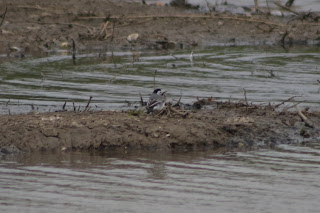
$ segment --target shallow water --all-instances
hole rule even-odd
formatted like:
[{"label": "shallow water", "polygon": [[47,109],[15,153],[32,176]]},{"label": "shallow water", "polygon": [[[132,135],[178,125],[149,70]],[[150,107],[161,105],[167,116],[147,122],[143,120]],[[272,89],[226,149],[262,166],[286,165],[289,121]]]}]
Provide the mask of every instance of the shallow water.
[{"label": "shallow water", "polygon": [[[73,152],[51,153],[37,153],[0,156],[0,211],[9,212],[183,212],[318,212],[319,208],[320,145],[315,143],[304,145],[281,145],[273,149],[240,152],[221,150],[177,152],[165,152],[127,151],[112,153],[87,153]],[[319,108],[319,49],[315,48],[293,49],[287,50],[272,48],[221,47],[215,48],[194,50],[194,63],[189,60],[190,51],[183,50],[173,52],[175,58],[168,53],[157,53],[151,52],[141,53],[140,61],[132,64],[132,52],[114,52],[113,58],[109,51],[105,55],[78,53],[75,66],[72,62],[70,55],[63,53],[35,59],[17,60],[0,64],[1,114],[37,111],[46,111],[60,109],[66,100],[68,110],[72,109],[72,101],[84,107],[89,96],[94,97],[91,104],[93,110],[110,109],[128,109],[126,101],[138,101],[140,92],[145,99],[153,87],[154,70],[157,70],[156,85],[168,91],[169,100],[178,98],[182,92],[182,102],[192,102],[198,97],[203,98],[212,96],[219,100],[227,100],[231,95],[234,102],[243,99],[243,87],[247,90],[248,100],[258,103],[279,102],[293,96],[302,96],[295,98],[314,109]],[[271,77],[271,71],[275,76]]]},{"label": "shallow water", "polygon": [[[187,0],[187,2],[194,5],[198,5],[204,9],[207,9],[207,2],[212,6],[218,4],[222,4],[226,2],[229,4],[235,5],[243,7],[243,6],[250,7],[254,7],[254,0],[205,0],[207,1],[201,0]],[[296,0],[293,5],[293,9],[297,10],[298,11],[320,11],[320,4],[319,0],[306,0],[300,1],[302,0]],[[279,8],[274,5],[271,0],[267,0],[266,1],[262,0],[258,0],[258,5],[261,7],[266,7],[267,3],[266,2],[268,1],[268,4],[271,9],[274,9],[279,10]],[[169,3],[172,1],[170,0],[149,0],[146,2],[154,2]],[[288,0],[281,0],[280,2],[284,5],[287,1]]]},{"label": "shallow water", "polygon": [[319,198],[320,152],[320,144],[309,144],[304,146],[282,145],[275,149],[241,152],[225,152],[225,150],[207,151],[171,152],[134,152],[126,151],[114,153],[81,153],[77,152],[55,153],[35,153],[16,156],[7,155],[2,157],[0,161],[0,212],[136,212],[280,212],[318,212],[320,208]]},{"label": "shallow water", "polygon": [[228,100],[239,101],[244,98],[244,89],[246,89],[248,101],[261,104],[278,103],[293,96],[300,96],[294,99],[303,102],[301,106],[308,106],[315,109],[319,107],[319,99],[320,85],[317,81],[320,77],[320,59],[319,48],[302,48],[285,50],[280,48],[271,47],[261,48],[237,47],[215,47],[217,48],[199,49],[194,50],[194,59],[192,64],[189,58],[190,50],[173,51],[173,56],[168,52],[157,53],[153,52],[142,52],[138,62],[132,63],[132,52],[105,52],[101,50],[100,53],[78,53],[76,65],[72,64],[71,56],[64,52],[40,58],[17,60],[0,64],[0,114],[24,113],[32,111],[48,111],[61,110],[64,102],[67,102],[66,109],[73,110],[72,101],[77,106],[84,108],[90,96],[94,97],[91,103],[92,110],[111,109],[125,109],[132,108],[126,101],[131,103],[139,101],[139,93],[146,99],[153,89],[155,72],[157,70],[155,86],[167,91],[168,101],[175,102],[182,94],[182,103],[192,103],[197,97],[203,98],[213,97],[217,100]]}]

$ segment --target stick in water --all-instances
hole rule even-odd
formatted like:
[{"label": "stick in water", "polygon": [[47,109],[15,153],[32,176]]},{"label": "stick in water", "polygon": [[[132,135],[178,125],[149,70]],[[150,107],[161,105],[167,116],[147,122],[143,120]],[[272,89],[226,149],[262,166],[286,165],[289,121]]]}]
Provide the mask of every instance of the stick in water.
[{"label": "stick in water", "polygon": [[84,111],[82,112],[85,112],[89,110],[91,108],[89,107],[92,97],[91,95],[90,97]]},{"label": "stick in water", "polygon": [[75,66],[76,62],[76,46],[74,41],[72,38],[72,57],[73,63]]},{"label": "stick in water", "polygon": [[155,91],[155,82],[157,71],[158,70],[155,70],[154,75],[153,88]]}]

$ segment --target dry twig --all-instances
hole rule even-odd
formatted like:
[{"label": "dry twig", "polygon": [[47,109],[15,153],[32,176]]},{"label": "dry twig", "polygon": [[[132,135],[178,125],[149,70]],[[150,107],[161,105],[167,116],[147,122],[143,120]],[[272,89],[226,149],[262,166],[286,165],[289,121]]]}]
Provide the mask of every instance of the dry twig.
[{"label": "dry twig", "polygon": [[288,99],[280,103],[273,106],[271,107],[274,109],[284,104],[285,103],[290,101],[297,97],[302,97],[300,96],[293,96]]},{"label": "dry twig", "polygon": [[175,106],[180,106],[180,102],[182,97],[182,91],[180,91],[180,96],[176,104],[173,105]]},{"label": "dry twig", "polygon": [[181,117],[185,118],[190,114],[187,112],[181,112],[172,108],[172,104],[170,102],[165,104],[167,105],[157,114],[154,116],[159,116],[166,115],[170,117],[172,117],[176,115],[183,116]]},{"label": "dry twig", "polygon": [[314,126],[312,122],[303,114],[298,106],[296,106],[296,108],[298,112],[299,117],[304,121],[305,125],[311,128],[314,128]]},{"label": "dry twig", "polygon": [[142,106],[146,106],[146,104],[143,100],[143,98],[140,92],[139,91],[140,101],[140,105]]},{"label": "dry twig", "polygon": [[62,108],[63,111],[65,111],[66,103],[68,102],[65,102]]},{"label": "dry twig", "polygon": [[246,89],[244,88],[243,87],[244,93],[245,102],[246,106],[249,106],[247,99],[246,93]]},{"label": "dry twig", "polygon": [[72,38],[72,56],[73,64],[76,65],[76,46],[74,41]]},{"label": "dry twig", "polygon": [[91,95],[86,106],[84,110],[83,111],[83,112],[90,111],[88,110],[92,107],[89,106],[92,98],[92,97]]},{"label": "dry twig", "polygon": [[109,14],[106,18],[105,16],[105,24],[104,22],[103,26],[98,35],[96,38],[96,39],[100,39],[100,37],[101,37],[103,32],[105,32],[105,38],[107,35],[107,27],[109,23],[110,16]]},{"label": "dry twig", "polygon": [[7,7],[6,6],[5,12],[1,15],[2,19],[0,24],[0,28],[3,23],[7,12]]},{"label": "dry twig", "polygon": [[287,106],[283,108],[282,112],[284,112],[291,108],[295,107],[299,104],[303,102],[301,101],[298,102],[290,106]]},{"label": "dry twig", "polygon": [[155,70],[154,74],[153,87],[154,91],[155,89],[155,82],[157,71],[158,70]]}]

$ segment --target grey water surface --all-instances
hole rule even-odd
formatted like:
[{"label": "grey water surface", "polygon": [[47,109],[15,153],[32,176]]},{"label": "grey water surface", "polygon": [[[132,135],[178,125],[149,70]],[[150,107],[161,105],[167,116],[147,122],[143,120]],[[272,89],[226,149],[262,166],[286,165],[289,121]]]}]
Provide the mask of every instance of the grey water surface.
[{"label": "grey water surface", "polygon": [[7,155],[0,158],[0,212],[137,212],[141,213],[158,212],[268,212],[288,213],[319,212],[320,185],[319,181],[320,169],[320,144],[308,144],[306,145],[281,145],[274,149],[239,152],[220,150],[211,151],[167,152],[156,152],[138,151],[134,152],[98,153],[65,152],[59,153],[39,153],[23,154],[16,156]]},{"label": "grey water surface", "polygon": [[[207,10],[208,5],[212,7],[212,6],[221,5],[226,3],[229,5],[234,5],[240,7],[254,7],[254,0],[186,0],[187,3],[200,6],[200,10]],[[318,0],[295,0],[293,6],[292,6],[294,10],[299,11],[305,11],[303,12],[309,11],[316,12],[320,11],[320,1]],[[279,7],[275,7],[277,6],[272,2],[275,0],[258,0],[258,6],[261,7],[267,7],[267,6],[272,10],[279,10]],[[147,0],[146,2],[150,3],[155,2],[159,2],[163,3],[168,4],[172,1],[170,0]],[[289,0],[277,0],[284,5]]]},{"label": "grey water surface", "polygon": [[33,111],[46,112],[60,110],[66,101],[66,109],[73,110],[73,102],[78,106],[85,107],[90,96],[92,95],[91,110],[118,110],[132,108],[132,104],[140,100],[140,93],[145,101],[154,87],[163,89],[167,91],[168,101],[173,102],[182,97],[181,102],[190,104],[198,98],[205,98],[212,97],[216,100],[224,100],[240,101],[244,99],[244,88],[249,102],[253,102],[258,104],[279,103],[293,96],[298,96],[293,100],[303,102],[299,105],[318,109],[320,101],[320,60],[319,48],[298,48],[286,49],[271,47],[217,47],[204,49],[195,49],[193,55],[193,62],[190,61],[190,50],[185,50],[170,52],[140,52],[139,61],[133,62],[131,52],[78,53],[75,66],[67,52],[57,53],[40,58],[31,58],[10,61],[0,64],[0,114],[6,114],[25,113]]},{"label": "grey water surface", "polygon": [[[241,152],[220,149],[203,151],[173,152],[128,151],[93,153],[80,152],[36,153],[0,156],[0,212],[168,212],[319,212],[320,145],[316,142],[303,145],[281,145],[276,148]],[[243,100],[243,89],[246,88],[248,100],[259,104],[278,103],[293,96],[303,105],[315,110],[319,109],[320,75],[319,48],[301,48],[284,50],[279,48],[218,47],[205,49],[195,49],[193,63],[189,58],[191,50],[158,53],[152,52],[141,52],[139,61],[132,63],[132,52],[78,53],[75,66],[67,53],[54,54],[44,57],[10,61],[0,64],[0,114],[26,113],[32,111],[48,111],[61,110],[63,103],[67,102],[67,109],[72,111],[72,102],[84,107],[89,97],[93,97],[91,105],[93,110],[118,110],[131,108],[125,101],[134,102],[139,100],[139,92],[145,99],[154,87],[154,74],[156,69],[155,86],[168,90],[168,101],[173,101],[182,95],[182,102],[188,103],[200,98],[213,97],[217,100],[226,100],[239,101]]]}]

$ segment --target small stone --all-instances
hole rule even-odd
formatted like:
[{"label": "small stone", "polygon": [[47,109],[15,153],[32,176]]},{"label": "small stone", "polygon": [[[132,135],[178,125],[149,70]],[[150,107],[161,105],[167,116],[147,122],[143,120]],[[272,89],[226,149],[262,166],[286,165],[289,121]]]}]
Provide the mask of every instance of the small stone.
[{"label": "small stone", "polygon": [[128,42],[131,42],[129,43],[134,42],[139,38],[139,34],[137,33],[133,33],[135,34],[130,34],[127,38]]},{"label": "small stone", "polygon": [[73,127],[81,127],[84,126],[74,121],[71,123],[72,128]]},{"label": "small stone", "polygon": [[61,42],[60,45],[61,48],[68,48],[69,47],[69,43],[67,42]]},{"label": "small stone", "polygon": [[167,134],[166,137],[170,137],[170,134]]}]

